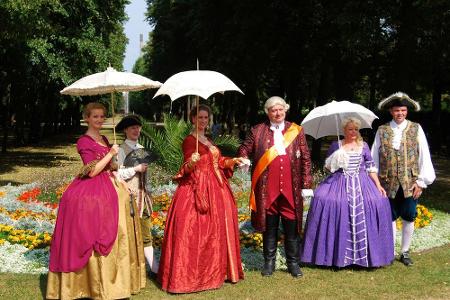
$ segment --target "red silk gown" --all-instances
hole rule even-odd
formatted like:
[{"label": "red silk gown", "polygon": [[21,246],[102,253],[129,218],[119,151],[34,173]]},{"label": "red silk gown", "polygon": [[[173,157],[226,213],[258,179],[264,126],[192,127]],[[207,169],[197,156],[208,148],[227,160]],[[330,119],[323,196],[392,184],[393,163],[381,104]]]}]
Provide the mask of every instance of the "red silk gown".
[{"label": "red silk gown", "polygon": [[174,178],[179,184],[168,213],[162,249],[158,278],[163,290],[173,293],[187,293],[219,288],[225,281],[236,282],[244,277],[241,263],[237,212],[236,203],[227,179],[232,176],[232,170],[226,167],[226,158],[221,156],[220,152],[216,146],[209,147],[199,142],[200,160],[192,171],[186,166],[196,147],[196,139],[190,134],[183,142],[184,163],[180,171]]}]

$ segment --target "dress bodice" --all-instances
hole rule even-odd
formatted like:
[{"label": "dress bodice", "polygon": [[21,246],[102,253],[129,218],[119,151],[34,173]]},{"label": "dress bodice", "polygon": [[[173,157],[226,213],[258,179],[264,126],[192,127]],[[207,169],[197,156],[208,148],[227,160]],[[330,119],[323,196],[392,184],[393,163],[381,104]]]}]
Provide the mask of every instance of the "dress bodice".
[{"label": "dress bodice", "polygon": [[327,158],[325,162],[325,167],[329,169],[333,173],[338,170],[343,172],[347,174],[358,174],[363,171],[373,172],[376,171],[374,162],[371,155],[370,150],[367,144],[363,142],[362,148],[358,150],[354,151],[347,151],[340,147],[337,142],[333,142],[328,152]]},{"label": "dress bodice", "polygon": [[109,143],[105,136],[102,136],[103,140],[107,146],[102,145],[98,143],[91,137],[87,135],[82,135],[77,142],[77,150],[81,157],[84,165],[94,160],[99,160],[103,158],[110,150]]},{"label": "dress bodice", "polygon": [[348,174],[349,175],[355,175],[359,173],[360,169],[364,169],[365,165],[361,162],[363,161],[361,153],[356,152],[352,151],[353,152],[347,152],[346,155],[348,155],[348,162],[347,167],[343,169],[344,173]]}]

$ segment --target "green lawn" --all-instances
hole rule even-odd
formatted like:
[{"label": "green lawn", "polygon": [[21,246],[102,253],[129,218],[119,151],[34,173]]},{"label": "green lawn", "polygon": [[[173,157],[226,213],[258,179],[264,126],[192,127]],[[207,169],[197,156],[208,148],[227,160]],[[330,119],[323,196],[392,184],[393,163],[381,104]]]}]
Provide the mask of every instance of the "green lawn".
[{"label": "green lawn", "polygon": [[[181,298],[247,299],[314,299],[320,298],[339,299],[450,299],[450,243],[444,246],[413,254],[415,265],[408,269],[397,261],[391,266],[375,270],[355,269],[334,270],[327,268],[304,267],[304,278],[294,279],[285,272],[276,272],[272,278],[262,278],[258,271],[246,272],[245,280],[234,285],[226,284],[219,290],[176,296]],[[4,157],[0,157],[0,185],[10,182],[18,184],[35,181],[39,178],[61,176],[61,172],[54,172],[55,169],[64,170],[66,174],[73,174],[79,167],[79,158],[73,145],[74,138],[62,145],[58,142],[56,147],[52,145],[15,150]],[[7,274],[0,274],[0,300],[13,299],[43,299],[45,294],[46,275]],[[428,207],[450,213],[450,173],[450,160],[433,156],[437,174],[437,180],[424,194],[420,202]],[[131,299],[166,299],[176,297],[161,291],[155,282],[148,280],[146,289]],[[21,157],[28,157],[27,164],[18,163]],[[35,159],[30,161],[30,152]]]},{"label": "green lawn", "polygon": [[[303,267],[304,277],[299,279],[295,279],[285,272],[278,270],[272,278],[263,278],[257,271],[247,272],[245,280],[235,284],[225,284],[221,289],[193,294],[179,295],[184,299],[234,299],[314,299],[321,298],[346,299],[350,298],[379,299],[448,299],[450,294],[450,268],[449,261],[450,245],[414,254],[415,263],[413,267],[407,268],[397,261],[391,266],[379,269],[366,270],[362,269],[347,269],[335,270],[328,268],[321,268]],[[34,275],[0,274],[0,299],[42,299],[45,292],[46,275]],[[175,297],[160,290],[155,282],[148,280],[146,289],[131,299],[166,299]]]}]

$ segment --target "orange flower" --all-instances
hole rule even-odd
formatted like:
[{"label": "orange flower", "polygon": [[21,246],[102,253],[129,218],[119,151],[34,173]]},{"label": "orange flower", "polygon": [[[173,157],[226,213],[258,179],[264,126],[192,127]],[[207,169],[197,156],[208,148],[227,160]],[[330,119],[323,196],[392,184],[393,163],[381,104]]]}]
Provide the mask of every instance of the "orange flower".
[{"label": "orange flower", "polygon": [[41,192],[40,188],[34,188],[34,189],[27,191],[24,192],[17,198],[19,201],[26,202],[36,201],[38,196],[42,193]]}]

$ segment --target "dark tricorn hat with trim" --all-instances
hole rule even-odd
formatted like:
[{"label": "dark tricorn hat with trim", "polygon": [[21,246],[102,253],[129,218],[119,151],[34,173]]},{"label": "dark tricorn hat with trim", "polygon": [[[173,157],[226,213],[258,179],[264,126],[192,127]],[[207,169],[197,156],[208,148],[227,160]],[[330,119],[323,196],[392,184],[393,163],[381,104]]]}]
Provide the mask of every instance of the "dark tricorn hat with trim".
[{"label": "dark tricorn hat with trim", "polygon": [[382,110],[385,109],[389,109],[396,106],[406,106],[409,108],[413,109],[414,111],[418,111],[421,109],[420,104],[412,99],[405,93],[401,92],[397,92],[382,100],[378,105],[378,109]]},{"label": "dark tricorn hat with trim", "polygon": [[136,125],[142,126],[142,122],[141,121],[140,116],[132,114],[133,115],[128,115],[123,118],[122,119],[116,126],[115,128],[117,131],[121,131],[127,128],[128,127]]}]

